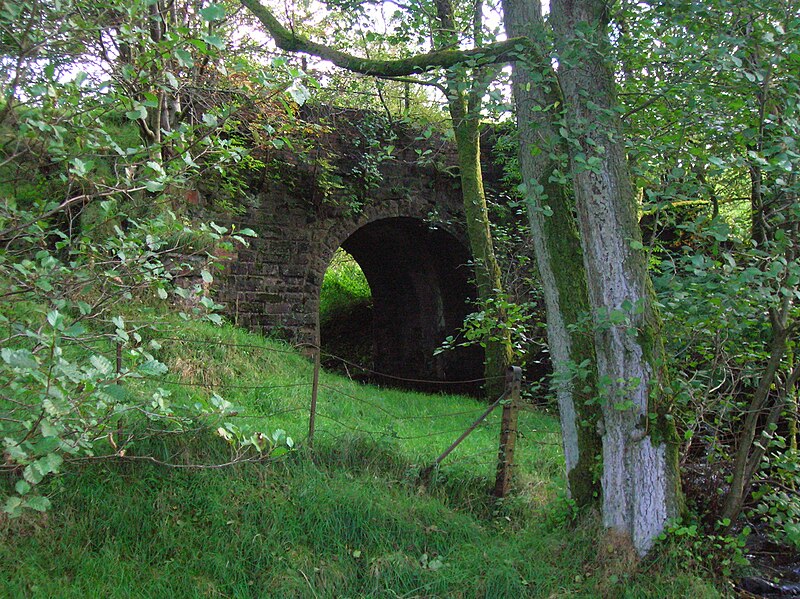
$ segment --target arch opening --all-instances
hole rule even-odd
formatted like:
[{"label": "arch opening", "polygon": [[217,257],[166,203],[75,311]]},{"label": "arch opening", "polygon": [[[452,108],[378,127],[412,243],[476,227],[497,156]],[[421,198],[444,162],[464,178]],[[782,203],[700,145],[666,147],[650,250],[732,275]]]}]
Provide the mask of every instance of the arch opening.
[{"label": "arch opening", "polygon": [[[357,372],[350,368],[349,373],[381,384],[437,391],[479,393],[481,385],[473,383],[443,385],[439,382],[479,379],[482,375],[483,352],[479,347],[460,348],[436,355],[435,351],[447,336],[456,334],[476,295],[468,250],[453,236],[444,230],[431,228],[420,219],[397,217],[373,221],[354,232],[340,245],[358,264],[371,290],[371,302],[358,302],[351,313],[337,315],[320,325],[322,350],[367,367],[371,372]],[[327,365],[335,367],[338,361],[331,359]]]}]

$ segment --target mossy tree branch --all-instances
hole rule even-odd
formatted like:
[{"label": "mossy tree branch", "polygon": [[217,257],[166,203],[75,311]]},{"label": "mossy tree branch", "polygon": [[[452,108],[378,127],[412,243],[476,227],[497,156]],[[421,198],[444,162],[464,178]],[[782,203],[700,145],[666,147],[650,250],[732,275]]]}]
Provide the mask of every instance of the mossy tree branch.
[{"label": "mossy tree branch", "polygon": [[338,67],[357,73],[379,77],[402,77],[425,72],[440,68],[448,68],[465,63],[473,63],[477,66],[511,62],[521,53],[529,54],[535,50],[532,44],[525,38],[518,37],[494,43],[478,48],[466,50],[450,49],[438,50],[401,59],[370,59],[353,55],[313,41],[286,28],[274,15],[271,11],[257,0],[241,0],[242,4],[257,18],[273,38],[277,46],[284,51],[305,53],[331,62]]}]

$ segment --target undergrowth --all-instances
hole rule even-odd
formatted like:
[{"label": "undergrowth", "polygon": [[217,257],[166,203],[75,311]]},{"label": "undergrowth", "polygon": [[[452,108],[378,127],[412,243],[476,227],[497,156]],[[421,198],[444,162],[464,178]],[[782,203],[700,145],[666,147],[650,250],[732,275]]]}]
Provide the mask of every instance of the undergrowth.
[{"label": "undergrowth", "polygon": [[[183,325],[180,335],[153,333],[158,358],[171,368],[167,379],[134,383],[169,390],[171,401],[202,400],[216,392],[232,404],[222,420],[242,430],[284,431],[296,439],[298,448],[279,458],[215,468],[233,457],[236,449],[205,422],[194,432],[150,437],[129,447],[125,458],[75,461],[45,487],[54,507],[45,514],[29,512],[16,520],[0,519],[0,595],[11,597],[640,597],[716,596],[715,588],[668,557],[637,567],[621,567],[602,548],[601,527],[592,513],[576,514],[560,495],[562,462],[556,419],[530,410],[521,412],[516,487],[510,497],[500,502],[490,497],[497,448],[498,416],[489,417],[442,465],[427,488],[419,484],[419,469],[433,460],[482,411],[484,404],[464,397],[413,393],[371,387],[322,373],[318,424],[312,453],[306,442],[311,363],[287,346],[235,329],[194,322]],[[130,458],[147,455],[171,466]]]}]

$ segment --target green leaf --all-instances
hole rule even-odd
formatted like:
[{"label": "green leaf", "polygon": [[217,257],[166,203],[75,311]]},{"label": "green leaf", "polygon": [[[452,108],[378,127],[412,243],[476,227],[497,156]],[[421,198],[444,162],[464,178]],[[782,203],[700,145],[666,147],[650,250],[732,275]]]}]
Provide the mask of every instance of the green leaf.
[{"label": "green leaf", "polygon": [[43,419],[40,425],[41,432],[44,438],[57,438],[59,434],[60,429],[55,426],[47,419]]},{"label": "green leaf", "polygon": [[65,336],[73,337],[77,337],[82,335],[86,333],[86,327],[81,323],[74,323],[63,332]]},{"label": "green leaf", "polygon": [[47,511],[51,506],[50,500],[46,497],[38,496],[25,500],[24,507],[32,509],[36,511],[43,512]]},{"label": "green leaf", "polygon": [[27,461],[28,455],[20,446],[17,440],[9,437],[5,437],[4,440],[5,454],[13,460],[19,462]]},{"label": "green leaf", "polygon": [[90,357],[90,362],[94,367],[100,374],[105,376],[110,375],[114,371],[114,367],[108,359],[103,356],[99,355],[94,355]]},{"label": "green leaf", "polygon": [[127,119],[134,121],[141,119],[146,119],[147,115],[147,110],[145,106],[138,104],[133,110],[125,112]]},{"label": "green leaf", "polygon": [[140,374],[147,376],[160,376],[168,372],[168,368],[162,363],[153,359],[145,362],[138,367],[137,370]]},{"label": "green leaf", "polygon": [[53,310],[47,314],[47,320],[50,325],[55,328],[59,328],[59,324],[63,321],[63,318],[57,310]]},{"label": "green leaf", "polygon": [[180,86],[178,80],[173,73],[168,71],[164,73],[168,83],[170,87],[171,86],[173,90],[178,90]]},{"label": "green leaf", "polygon": [[201,275],[202,279],[205,283],[209,283],[213,282],[213,277],[210,273],[209,271],[205,269],[201,271]]},{"label": "green leaf", "polygon": [[114,384],[103,386],[103,392],[107,394],[110,398],[119,403],[124,402],[128,397],[128,392],[125,388],[120,385]]},{"label": "green leaf", "polygon": [[311,96],[309,90],[304,86],[300,84],[294,84],[288,88],[286,93],[290,96],[293,101],[299,105],[303,105]]},{"label": "green leaf", "polygon": [[150,180],[145,182],[145,188],[150,192],[155,193],[164,190],[164,185],[161,181]]},{"label": "green leaf", "polygon": [[32,464],[43,476],[48,474],[57,472],[63,462],[63,458],[57,453],[49,453]]},{"label": "green leaf", "polygon": [[145,101],[141,104],[146,107],[153,108],[159,108],[160,102],[158,96],[150,92],[144,92]]},{"label": "green leaf", "polygon": [[194,67],[194,60],[190,52],[186,50],[179,48],[174,49],[174,54],[178,61],[181,66],[188,68]]},{"label": "green leaf", "polygon": [[23,476],[30,484],[35,485],[39,483],[43,478],[43,474],[38,467],[35,467],[35,463],[33,464],[28,464],[23,471]]},{"label": "green leaf", "polygon": [[204,124],[210,127],[218,127],[218,120],[216,116],[210,113],[204,113],[202,119]]},{"label": "green leaf", "polygon": [[435,571],[441,569],[444,565],[443,561],[438,556],[428,562],[427,566],[429,570]]},{"label": "green leaf", "polygon": [[44,436],[35,443],[33,450],[39,454],[49,454],[58,449],[60,442],[57,436]]},{"label": "green leaf", "polygon": [[14,350],[9,348],[3,348],[0,355],[7,364],[13,368],[32,369],[38,368],[38,363],[33,355],[29,350],[23,349]]},{"label": "green leaf", "polygon": [[203,41],[214,48],[221,49],[225,49],[225,42],[223,38],[217,35],[207,35],[205,34],[201,36]]},{"label": "green leaf", "polygon": [[19,495],[23,495],[27,493],[31,490],[32,486],[28,482],[23,479],[17,481],[15,486],[15,490]]},{"label": "green leaf", "polygon": [[202,18],[206,21],[212,21],[224,19],[226,14],[225,10],[223,6],[219,4],[212,4],[207,7],[200,10],[200,14]]},{"label": "green leaf", "polygon": [[15,518],[21,516],[21,510],[23,501],[20,497],[14,496],[8,497],[4,506],[3,511],[10,515],[8,517]]},{"label": "green leaf", "polygon": [[94,164],[90,161],[84,161],[76,157],[70,160],[71,167],[70,170],[71,173],[79,177],[83,177],[90,171]]}]

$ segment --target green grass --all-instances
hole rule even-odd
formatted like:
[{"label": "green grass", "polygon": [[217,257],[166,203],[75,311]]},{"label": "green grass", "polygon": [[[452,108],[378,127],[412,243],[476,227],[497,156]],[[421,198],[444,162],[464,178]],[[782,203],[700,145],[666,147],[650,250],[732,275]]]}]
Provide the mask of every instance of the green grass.
[{"label": "green grass", "polygon": [[[567,502],[560,498],[562,461],[556,419],[547,414],[528,411],[521,413],[517,482],[513,495],[498,503],[487,494],[493,481],[499,415],[494,415],[444,462],[429,488],[420,487],[417,476],[480,412],[486,404],[464,397],[403,392],[360,385],[338,376],[322,374],[319,398],[319,416],[313,456],[303,449],[267,464],[245,463],[221,469],[184,470],[142,462],[99,461],[74,464],[48,486],[54,508],[45,516],[29,515],[15,521],[0,520],[0,597],[19,597],[698,597],[717,596],[715,588],[664,554],[636,569],[603,548],[599,524],[591,513],[574,518]],[[306,436],[312,365],[285,345],[231,328],[189,323],[181,331],[182,342],[162,339],[159,356],[174,372],[161,386],[172,391],[171,401],[203,401],[212,390],[186,383],[205,383],[239,407],[231,418],[239,427],[268,432],[280,427],[300,441]],[[150,455],[174,464],[214,464],[229,460],[231,448],[211,430],[152,439],[130,448],[131,454]],[[215,340],[244,347],[208,344]]]},{"label": "green grass", "polygon": [[353,257],[339,247],[326,271],[320,293],[320,319],[323,323],[350,309],[353,305],[368,304],[371,300],[371,290],[364,274],[360,267]]}]

